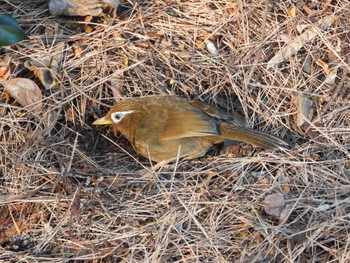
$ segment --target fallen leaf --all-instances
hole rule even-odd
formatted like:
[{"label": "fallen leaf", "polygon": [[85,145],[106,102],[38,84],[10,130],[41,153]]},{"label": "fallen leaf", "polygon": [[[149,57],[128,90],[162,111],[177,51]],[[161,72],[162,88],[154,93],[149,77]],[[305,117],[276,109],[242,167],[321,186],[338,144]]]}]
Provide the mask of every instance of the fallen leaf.
[{"label": "fallen leaf", "polygon": [[[312,128],[308,122],[307,124],[302,126],[302,130],[306,132],[306,137],[307,137],[314,140],[319,139],[320,134],[317,128]],[[314,126],[320,128],[324,127],[323,126],[319,121],[318,122],[314,122]]]},{"label": "fallen leaf", "polygon": [[91,33],[93,31],[93,27],[92,27],[88,25],[85,27],[85,33]]},{"label": "fallen leaf", "polygon": [[205,47],[205,43],[203,41],[199,40],[196,41],[196,46],[201,49],[203,49]]},{"label": "fallen leaf", "polygon": [[125,57],[123,62],[123,66],[127,67],[128,65],[129,67],[129,61],[127,57]]},{"label": "fallen leaf", "polygon": [[17,100],[19,104],[31,111],[37,114],[42,110],[42,94],[39,88],[32,80],[23,78],[15,78],[8,81],[5,81],[1,83],[4,87],[4,90]]},{"label": "fallen leaf", "polygon": [[296,106],[297,110],[296,123],[299,128],[304,124],[306,120],[308,120],[312,119],[313,113],[313,101],[306,96],[306,95],[302,93],[298,93],[297,97],[296,98]]},{"label": "fallen leaf", "polygon": [[204,32],[203,35],[203,39],[207,39],[212,41],[216,41],[217,40],[217,36],[215,35],[209,34],[208,32]]},{"label": "fallen leaf", "polygon": [[[146,49],[150,47],[151,46],[147,43],[138,42],[140,43],[135,43],[134,46],[140,48]],[[116,40],[120,43],[122,42],[120,41]],[[129,45],[130,47],[132,43],[130,43]]]},{"label": "fallen leaf", "polygon": [[283,186],[283,190],[284,194],[288,195],[290,192],[290,185],[287,183]]},{"label": "fallen leaf", "polygon": [[6,66],[0,66],[0,82],[3,81],[7,80],[10,74],[10,67]]},{"label": "fallen leaf", "polygon": [[5,55],[0,62],[0,82],[3,81],[7,80],[11,72],[10,66],[11,58],[9,55]]},{"label": "fallen leaf", "polygon": [[304,61],[303,63],[302,70],[304,72],[308,74],[312,74],[313,66],[314,62],[313,64],[313,58],[311,56],[307,56]]},{"label": "fallen leaf", "polygon": [[91,22],[93,18],[93,16],[89,15],[88,15],[84,18],[84,22]]},{"label": "fallen leaf", "polygon": [[338,74],[338,71],[339,67],[335,67],[337,68],[333,68],[332,71],[331,69],[325,80],[325,83],[332,85],[335,84],[336,79]]},{"label": "fallen leaf", "polygon": [[293,209],[294,205],[292,204],[287,204],[282,210],[279,216],[279,222],[280,224],[286,221],[288,218],[290,214]]},{"label": "fallen leaf", "polygon": [[286,60],[299,51],[304,45],[312,40],[319,35],[319,28],[326,29],[331,26],[335,19],[335,15],[330,15],[326,17],[319,20],[315,25],[311,25],[310,29],[307,30],[298,36],[291,38],[291,40],[283,46],[267,64],[268,69]]},{"label": "fallen leaf", "polygon": [[50,58],[46,59],[42,60],[44,61],[25,61],[23,65],[33,72],[36,77],[38,77],[46,89],[49,89],[55,87],[57,83],[54,77],[53,72],[56,72],[57,68],[57,62],[53,61]]},{"label": "fallen leaf", "polygon": [[122,45],[126,43],[127,41],[127,39],[126,39],[122,36],[120,32],[116,31],[118,32],[114,32],[113,35],[114,40],[116,40],[116,42],[120,45]]},{"label": "fallen leaf", "polygon": [[113,98],[117,101],[115,102],[119,102],[119,100],[122,96],[123,90],[123,74],[116,76],[112,76],[110,79],[111,85],[109,85],[109,87],[113,94]]},{"label": "fallen leaf", "polygon": [[266,213],[268,214],[279,218],[281,213],[285,206],[285,200],[284,195],[280,193],[275,193],[277,194],[271,194],[265,197],[265,198],[263,201],[264,208]]},{"label": "fallen leaf", "polygon": [[81,58],[83,53],[83,51],[81,47],[76,44],[73,44],[72,46],[72,50],[75,58]]},{"label": "fallen leaf", "polygon": [[260,184],[262,184],[267,185],[271,183],[270,180],[271,179],[266,178],[262,178],[257,182]]},{"label": "fallen leaf", "polygon": [[61,42],[55,46],[53,52],[56,54],[52,56],[46,56],[42,58],[39,58],[35,60],[28,60],[24,62],[24,66],[28,68],[29,70],[33,71],[34,75],[39,78],[42,84],[44,85],[45,89],[50,89],[56,87],[57,83],[57,79],[56,74],[57,76],[58,67],[62,59],[62,55],[65,43]]},{"label": "fallen leaf", "polygon": [[337,45],[334,50],[333,52],[333,50],[329,52],[328,53],[329,64],[331,65],[331,68],[328,73],[325,80],[325,83],[330,84],[335,84],[339,69],[340,63],[341,65],[340,60],[339,58],[343,56],[343,53],[341,47],[341,42],[339,38],[338,41]]},{"label": "fallen leaf", "polygon": [[256,243],[260,244],[260,243],[264,242],[264,238],[263,237],[259,232],[256,231],[252,233],[252,237]]},{"label": "fallen leaf", "polygon": [[292,7],[289,11],[289,15],[292,17],[295,17],[296,15],[296,7]]},{"label": "fallen leaf", "polygon": [[328,64],[321,59],[317,59],[316,62],[317,65],[321,66],[325,74],[328,75],[330,72],[330,68]]},{"label": "fallen leaf", "polygon": [[213,58],[217,58],[219,55],[218,51],[214,44],[209,40],[205,40],[204,42],[207,48],[207,49],[212,56]]},{"label": "fallen leaf", "polygon": [[226,11],[230,14],[232,14],[236,11],[232,8],[227,8]]},{"label": "fallen leaf", "polygon": [[315,12],[307,6],[305,5],[303,5],[302,8],[308,15],[311,15]]},{"label": "fallen leaf", "polygon": [[20,233],[27,232],[31,230],[32,230],[32,228],[27,220],[25,220],[25,215],[19,216],[19,211],[23,210],[23,205],[11,205],[7,206],[2,206],[0,209],[0,225],[2,226],[0,238],[0,243],[4,242],[10,238],[19,234]]},{"label": "fallen leaf", "polygon": [[345,163],[345,167],[348,169],[350,169],[350,161],[346,161]]},{"label": "fallen leaf", "polygon": [[66,119],[69,121],[74,123],[75,117],[74,111],[73,107],[71,107],[66,110],[66,114],[64,115],[66,115]]},{"label": "fallen leaf", "polygon": [[185,48],[185,43],[180,43],[178,46],[179,51],[180,50],[184,50]]},{"label": "fallen leaf", "polygon": [[165,47],[171,47],[172,45],[172,44],[171,40],[170,40],[163,38],[160,43]]},{"label": "fallen leaf", "polygon": [[49,222],[45,223],[43,223],[43,227],[45,231],[49,234],[51,234],[54,230],[55,229],[51,226]]},{"label": "fallen leaf", "polygon": [[102,14],[104,9],[110,7],[115,9],[119,6],[120,2],[119,0],[50,0],[49,5],[49,9],[51,14],[57,16],[57,15],[80,16],[98,16]]},{"label": "fallen leaf", "polygon": [[315,161],[316,160],[320,158],[320,155],[316,153],[314,153],[310,156],[311,158],[311,159]]}]

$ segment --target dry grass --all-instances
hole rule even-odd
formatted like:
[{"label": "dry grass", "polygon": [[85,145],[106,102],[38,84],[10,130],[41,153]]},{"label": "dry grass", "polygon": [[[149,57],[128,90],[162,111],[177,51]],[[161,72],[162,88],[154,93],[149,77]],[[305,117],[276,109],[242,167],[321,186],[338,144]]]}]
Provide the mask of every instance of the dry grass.
[{"label": "dry grass", "polygon": [[[350,123],[349,54],[350,4],[346,1],[304,1],[313,12],[308,14],[302,4],[297,4],[298,16],[293,18],[288,12],[293,5],[292,1],[176,1],[146,1],[124,2],[124,12],[115,19],[108,17],[94,20],[92,33],[85,33],[82,19],[50,16],[46,1],[24,1],[1,1],[0,12],[12,14],[22,25],[31,39],[17,45],[18,49],[4,48],[0,52],[11,56],[15,66],[12,77],[29,77],[41,84],[22,64],[27,60],[60,55],[59,66],[56,76],[59,85],[51,90],[42,88],[44,109],[40,116],[32,117],[11,100],[2,101],[0,111],[0,163],[1,167],[0,198],[0,260],[17,262],[80,261],[129,262],[350,262],[350,196]],[[245,146],[230,155],[213,152],[198,160],[180,162],[156,169],[146,160],[137,156],[125,140],[91,126],[92,121],[106,112],[115,101],[113,97],[145,96],[152,94],[175,94],[199,99],[231,112],[235,110],[239,100],[248,125],[289,139],[295,146],[291,152],[258,151]],[[293,39],[301,33],[296,29],[301,25],[314,25],[322,18],[334,15],[334,20],[328,29],[319,29],[316,37],[307,43],[295,54],[269,69],[266,64],[285,44],[284,39]],[[310,125],[312,132],[296,127],[296,97],[301,91],[316,101]],[[264,198],[272,193],[282,193],[286,199],[286,217],[279,219],[266,213],[262,205]],[[315,62],[320,59],[339,69],[334,84],[327,84],[325,70]],[[202,43],[210,36],[220,55],[214,59]],[[72,49],[73,43],[83,49],[83,55],[75,58]],[[332,64],[329,55],[337,52],[341,57]]]}]

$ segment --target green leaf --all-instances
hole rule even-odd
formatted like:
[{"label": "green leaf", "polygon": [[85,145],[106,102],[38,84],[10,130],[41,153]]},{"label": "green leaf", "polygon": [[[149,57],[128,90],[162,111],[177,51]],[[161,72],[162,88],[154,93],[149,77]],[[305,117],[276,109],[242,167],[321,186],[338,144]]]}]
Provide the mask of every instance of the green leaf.
[{"label": "green leaf", "polygon": [[18,23],[9,15],[5,14],[0,14],[0,47],[10,45],[18,42],[25,39],[28,39],[27,35],[25,35],[25,34]]}]

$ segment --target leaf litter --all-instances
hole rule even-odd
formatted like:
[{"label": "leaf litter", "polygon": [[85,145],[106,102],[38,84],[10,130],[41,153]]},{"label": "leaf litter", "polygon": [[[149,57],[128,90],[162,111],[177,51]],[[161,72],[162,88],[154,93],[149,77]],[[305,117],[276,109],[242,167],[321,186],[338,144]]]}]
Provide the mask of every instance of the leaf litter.
[{"label": "leaf litter", "polygon": [[[348,2],[310,1],[300,3],[284,1],[122,1],[115,18],[104,13],[98,17],[79,18],[49,15],[47,1],[7,1],[0,6],[1,13],[13,13],[31,39],[22,44],[2,49],[1,54],[11,57],[10,74],[5,70],[4,81],[20,78],[32,80],[40,86],[41,94],[30,100],[29,88],[24,87],[23,105],[3,99],[0,109],[0,138],[1,196],[13,198],[0,200],[3,222],[0,259],[18,261],[28,258],[34,261],[50,261],[54,258],[60,261],[205,262],[347,262],[349,258],[348,219],[349,215],[350,161],[349,150],[350,137],[348,31],[350,24]],[[228,154],[221,154],[220,149],[214,149],[206,156],[197,160],[185,160],[159,167],[136,155],[129,143],[122,137],[114,137],[107,129],[97,130],[90,124],[123,97],[147,96],[154,94],[176,94],[214,105],[232,117],[239,113],[247,126],[283,137],[291,142],[293,149],[287,152],[261,150],[244,144],[231,145]],[[41,65],[28,65],[47,70],[52,81],[45,81],[24,65],[25,61],[37,61]],[[43,104],[39,116],[18,113],[19,108]],[[309,107],[301,107],[308,98],[312,101]],[[56,56],[60,57],[55,65],[49,61]],[[4,87],[0,85],[1,96],[5,96]],[[296,104],[296,96],[300,96],[301,104]]]}]

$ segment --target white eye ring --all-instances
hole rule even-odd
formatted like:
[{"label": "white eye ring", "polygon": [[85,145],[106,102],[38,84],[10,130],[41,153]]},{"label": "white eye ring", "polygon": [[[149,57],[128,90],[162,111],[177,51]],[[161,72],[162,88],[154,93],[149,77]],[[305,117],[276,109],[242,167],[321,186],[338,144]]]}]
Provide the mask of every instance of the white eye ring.
[{"label": "white eye ring", "polygon": [[131,111],[125,111],[115,112],[111,114],[111,119],[113,122],[114,123],[119,123],[126,115],[134,112],[134,110],[129,110]]}]

